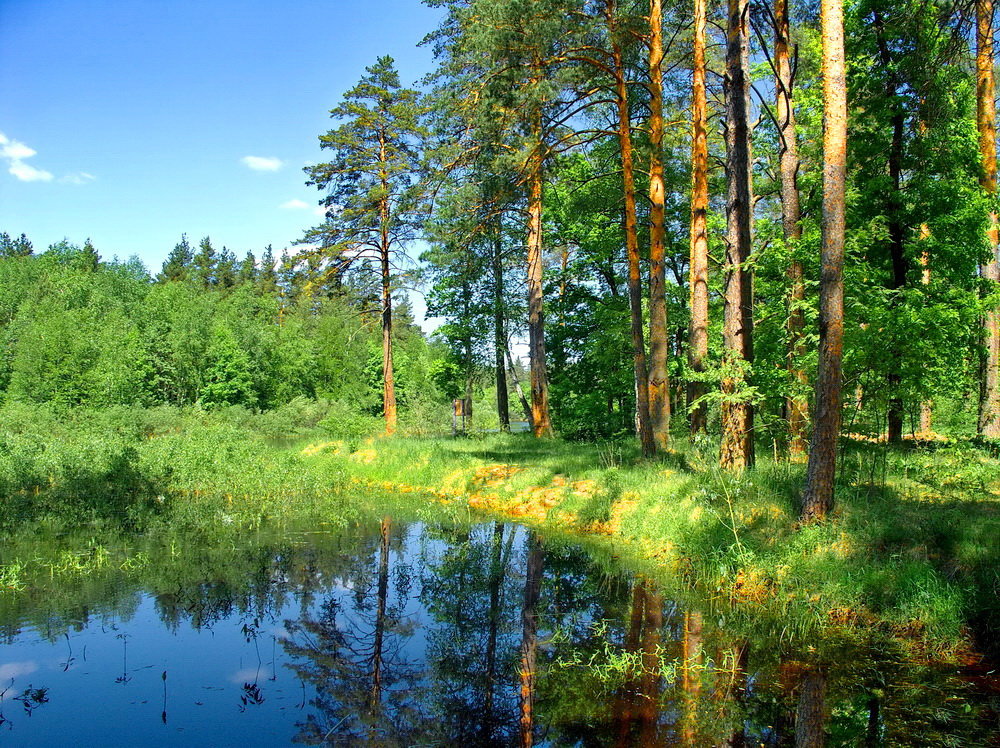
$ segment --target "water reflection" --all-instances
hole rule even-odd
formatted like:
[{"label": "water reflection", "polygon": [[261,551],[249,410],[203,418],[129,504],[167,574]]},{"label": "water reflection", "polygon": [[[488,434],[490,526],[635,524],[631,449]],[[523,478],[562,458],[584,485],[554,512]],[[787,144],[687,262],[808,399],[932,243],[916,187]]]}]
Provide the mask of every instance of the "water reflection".
[{"label": "water reflection", "polygon": [[518,526],[496,522],[467,526],[408,525],[388,518],[352,533],[295,533],[220,546],[172,537],[170,553],[152,553],[159,561],[132,575],[109,574],[0,597],[0,622],[7,638],[0,650],[0,735],[7,731],[18,745],[110,743],[373,745],[466,745],[765,746],[987,744],[993,727],[967,683],[901,651],[857,651],[844,644],[842,658],[829,662],[829,646],[795,651],[767,633],[730,629],[713,611],[679,607],[653,580],[597,564],[585,551]]}]

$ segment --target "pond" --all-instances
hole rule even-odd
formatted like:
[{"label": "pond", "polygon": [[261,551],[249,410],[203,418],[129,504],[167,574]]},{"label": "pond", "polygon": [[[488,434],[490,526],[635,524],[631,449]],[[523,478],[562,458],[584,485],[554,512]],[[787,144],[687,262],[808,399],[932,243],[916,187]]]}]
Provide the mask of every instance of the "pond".
[{"label": "pond", "polygon": [[[772,632],[759,634],[729,628],[723,616],[680,606],[654,581],[561,538],[543,538],[525,527],[497,522],[441,526],[386,518],[346,530],[286,531],[276,535],[232,536],[226,544],[193,534],[131,554],[143,563],[51,566],[49,582],[0,594],[0,744],[20,745],[519,745],[791,745],[798,731],[826,731],[833,745],[986,745],[992,730],[986,696],[967,679],[894,651],[858,652],[845,642],[841,660],[818,662],[813,647],[797,653]],[[75,557],[96,557],[92,537]]]}]

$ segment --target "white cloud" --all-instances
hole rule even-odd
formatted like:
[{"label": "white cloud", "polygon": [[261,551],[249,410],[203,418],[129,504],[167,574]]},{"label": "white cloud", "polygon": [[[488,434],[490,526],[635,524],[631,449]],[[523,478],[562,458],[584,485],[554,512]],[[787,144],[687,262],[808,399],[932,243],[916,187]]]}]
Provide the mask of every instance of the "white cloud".
[{"label": "white cloud", "polygon": [[12,160],[8,172],[20,180],[27,182],[40,181],[47,182],[53,180],[53,174],[45,170],[35,168],[18,160]]},{"label": "white cloud", "polygon": [[290,199],[280,205],[280,208],[286,210],[306,210],[310,208],[310,205],[304,201],[299,199]]},{"label": "white cloud", "polygon": [[283,163],[279,158],[272,157],[246,156],[241,159],[242,163],[252,170],[257,171],[274,172],[282,168]]},{"label": "white cloud", "polygon": [[95,176],[86,172],[78,172],[80,173],[66,175],[60,178],[60,182],[78,185],[82,185],[95,180]]},{"label": "white cloud", "polygon": [[0,157],[8,161],[9,165],[8,172],[20,180],[28,182],[37,181],[50,181],[54,178],[52,173],[42,169],[37,168],[25,163],[23,161],[36,155],[36,151],[19,141],[10,139],[0,132]]}]

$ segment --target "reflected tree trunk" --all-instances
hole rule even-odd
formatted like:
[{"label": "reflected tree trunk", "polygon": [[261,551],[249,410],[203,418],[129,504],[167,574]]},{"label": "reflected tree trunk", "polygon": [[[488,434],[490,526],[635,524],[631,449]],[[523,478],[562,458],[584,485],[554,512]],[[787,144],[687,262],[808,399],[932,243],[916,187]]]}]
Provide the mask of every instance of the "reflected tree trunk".
[{"label": "reflected tree trunk", "polygon": [[866,748],[878,748],[882,745],[881,736],[880,702],[877,696],[873,695],[868,701],[869,717],[866,732],[865,744]]},{"label": "reflected tree trunk", "polygon": [[390,519],[386,517],[381,521],[380,530],[380,541],[376,614],[374,632],[372,658],[372,683],[370,691],[369,708],[372,715],[377,715],[381,707],[383,655],[389,575],[389,553]]},{"label": "reflected tree trunk", "polygon": [[685,614],[682,654],[682,677],[681,682],[683,697],[681,712],[681,744],[693,748],[698,745],[698,707],[701,691],[702,668],[701,657],[703,620],[700,612],[690,612]]},{"label": "reflected tree trunk", "polygon": [[533,707],[535,687],[537,648],[537,613],[543,573],[543,552],[541,544],[535,534],[529,530],[527,542],[527,558],[522,615],[522,638],[520,650],[520,716],[519,727],[520,745],[526,748],[533,745],[534,731],[534,718]]},{"label": "reflected tree trunk", "polygon": [[495,709],[495,695],[497,664],[497,652],[498,634],[502,612],[500,598],[501,583],[504,577],[503,548],[504,525],[495,521],[491,550],[492,554],[489,581],[489,613],[486,649],[486,682],[482,731],[483,744],[493,741],[496,724]]}]

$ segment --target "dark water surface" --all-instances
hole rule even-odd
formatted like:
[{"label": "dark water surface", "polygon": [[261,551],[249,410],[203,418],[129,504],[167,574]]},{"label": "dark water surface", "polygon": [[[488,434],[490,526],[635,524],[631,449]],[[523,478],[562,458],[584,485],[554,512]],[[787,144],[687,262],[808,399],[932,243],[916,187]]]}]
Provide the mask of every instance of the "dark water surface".
[{"label": "dark water surface", "polygon": [[823,730],[833,745],[988,745],[995,723],[986,698],[957,673],[907,661],[901,652],[845,652],[840,662],[818,662],[809,649],[785,650],[779,639],[729,630],[719,616],[681,608],[648,579],[595,560],[579,547],[541,538],[517,524],[485,523],[461,528],[384,520],[349,532],[292,533],[224,545],[193,541],[152,551],[140,570],[53,575],[51,585],[0,594],[0,745],[55,745],[510,745],[529,735],[537,745],[792,745],[797,728]]}]

